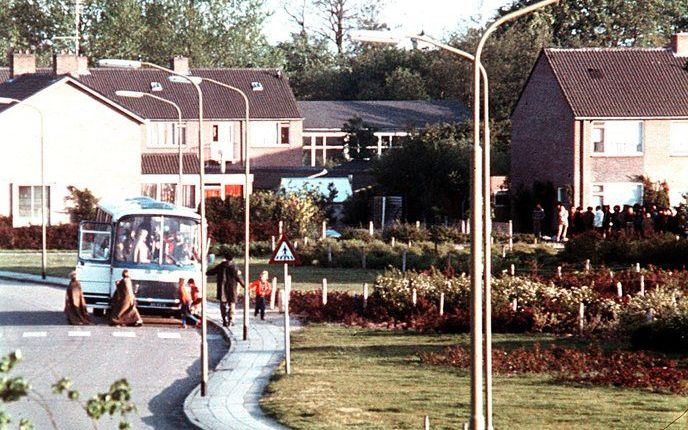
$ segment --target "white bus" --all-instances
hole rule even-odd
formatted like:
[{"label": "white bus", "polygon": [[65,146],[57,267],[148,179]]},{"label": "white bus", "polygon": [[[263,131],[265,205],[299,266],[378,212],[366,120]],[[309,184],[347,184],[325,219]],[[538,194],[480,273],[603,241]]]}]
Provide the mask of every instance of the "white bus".
[{"label": "white bus", "polygon": [[77,272],[87,304],[93,308],[94,315],[103,315],[110,305],[110,299],[114,293],[116,283],[124,269],[128,269],[133,284],[138,309],[167,313],[177,313],[180,306],[177,289],[179,278],[193,278],[200,282],[201,272],[199,246],[200,216],[192,210],[146,197],[138,197],[124,200],[100,202],[98,206],[95,221],[81,221],[79,231]]}]

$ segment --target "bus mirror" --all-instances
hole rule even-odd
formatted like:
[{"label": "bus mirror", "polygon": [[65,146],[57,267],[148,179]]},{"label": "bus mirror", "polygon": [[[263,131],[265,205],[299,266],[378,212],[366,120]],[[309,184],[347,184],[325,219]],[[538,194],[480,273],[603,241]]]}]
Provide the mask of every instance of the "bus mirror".
[{"label": "bus mirror", "polygon": [[215,254],[208,254],[207,257],[208,266],[209,265],[215,264],[214,263],[216,257]]}]

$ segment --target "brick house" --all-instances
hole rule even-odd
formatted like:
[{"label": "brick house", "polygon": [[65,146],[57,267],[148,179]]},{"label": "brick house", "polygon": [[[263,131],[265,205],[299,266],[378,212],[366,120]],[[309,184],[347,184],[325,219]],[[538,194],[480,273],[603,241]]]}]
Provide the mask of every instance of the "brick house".
[{"label": "brick house", "polygon": [[530,189],[535,181],[551,183],[557,191],[557,199],[574,206],[618,205],[642,203],[643,189],[638,176],[644,176],[655,182],[667,181],[673,206],[684,201],[682,195],[688,192],[688,142],[688,33],[675,35],[670,48],[613,48],[543,49],[523,89],[512,115],[511,168],[511,191],[516,192],[522,188]]},{"label": "brick house", "polygon": [[[55,55],[53,68],[37,69],[34,54],[14,53],[9,68],[0,68],[0,96],[18,99],[21,103],[0,106],[0,130],[6,156],[0,159],[0,215],[12,216],[14,226],[40,223],[40,137],[37,114],[28,104],[42,110],[45,122],[46,174],[45,180],[48,190],[49,222],[56,223],[68,222],[64,199],[68,185],[91,189],[97,197],[127,197],[145,195],[194,207],[198,204],[198,103],[194,86],[169,80],[167,73],[151,69],[128,69],[88,68],[86,58],[67,54]],[[251,181],[276,168],[300,168],[302,153],[302,118],[288,82],[277,69],[189,69],[187,58],[175,57],[171,66],[177,71],[226,82],[246,92],[251,109],[250,132]],[[244,180],[243,153],[244,101],[237,93],[209,83],[201,83],[204,99],[204,133],[205,182],[203,188],[206,196],[242,195]],[[150,98],[123,98],[115,94],[120,89],[154,94],[178,104],[182,114],[182,128],[175,127],[178,117],[174,107]],[[178,190],[178,159],[177,132],[183,152],[182,189]]]}]

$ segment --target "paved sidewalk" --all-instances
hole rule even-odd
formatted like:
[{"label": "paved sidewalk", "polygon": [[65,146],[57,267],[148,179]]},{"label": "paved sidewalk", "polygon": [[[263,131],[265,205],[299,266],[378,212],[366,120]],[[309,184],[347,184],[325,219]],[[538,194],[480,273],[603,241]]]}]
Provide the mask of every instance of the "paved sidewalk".
[{"label": "paved sidewalk", "polygon": [[[200,397],[200,387],[196,388],[186,399],[184,409],[188,419],[200,428],[209,430],[244,429],[260,430],[265,429],[286,429],[266,416],[260,408],[259,401],[272,373],[284,358],[283,314],[269,312],[264,322],[250,314],[249,341],[243,341],[243,309],[237,309],[236,325],[225,331],[231,342],[229,353],[225,356],[210,375],[208,383],[208,396]],[[209,303],[208,319],[221,327],[221,319],[219,307],[216,303]]]},{"label": "paved sidewalk", "polygon": [[[259,401],[272,373],[284,358],[283,314],[268,311],[265,322],[255,318],[250,313],[249,341],[243,341],[243,313],[242,302],[237,304],[236,325],[228,329],[222,327],[219,305],[213,302],[208,302],[207,321],[219,327],[232,344],[227,354],[210,374],[208,384],[208,392],[206,397],[200,397],[200,386],[196,387],[187,397],[184,403],[184,410],[187,417],[192,423],[200,428],[209,430],[248,429],[254,430],[286,428],[267,417],[260,408]],[[59,286],[68,286],[68,279],[48,276],[45,280],[39,275],[5,271],[0,271],[0,278]],[[298,323],[292,319],[292,327]]]}]

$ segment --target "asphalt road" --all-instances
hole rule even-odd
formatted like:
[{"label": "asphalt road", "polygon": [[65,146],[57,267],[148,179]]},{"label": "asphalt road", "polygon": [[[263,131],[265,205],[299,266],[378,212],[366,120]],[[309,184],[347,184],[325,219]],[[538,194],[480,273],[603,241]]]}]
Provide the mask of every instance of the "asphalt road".
[{"label": "asphalt road", "polygon": [[[21,416],[30,418],[37,429],[56,429],[73,430],[95,428],[80,405],[52,393],[51,385],[64,376],[70,377],[81,394],[83,403],[95,394],[107,391],[111,383],[123,377],[130,382],[138,412],[128,417],[133,429],[181,429],[194,428],[183,415],[183,400],[200,381],[200,331],[193,329],[181,329],[179,320],[144,316],[144,327],[109,327],[103,319],[94,318],[95,325],[79,327],[67,325],[63,312],[64,289],[0,280],[0,356],[20,348],[25,358],[10,374],[25,376],[32,385],[31,399],[4,405],[14,418],[11,428],[15,428]],[[211,370],[228,351],[228,345],[219,332],[209,331],[209,359]],[[105,417],[98,422],[97,429],[117,429],[119,418]]]}]

